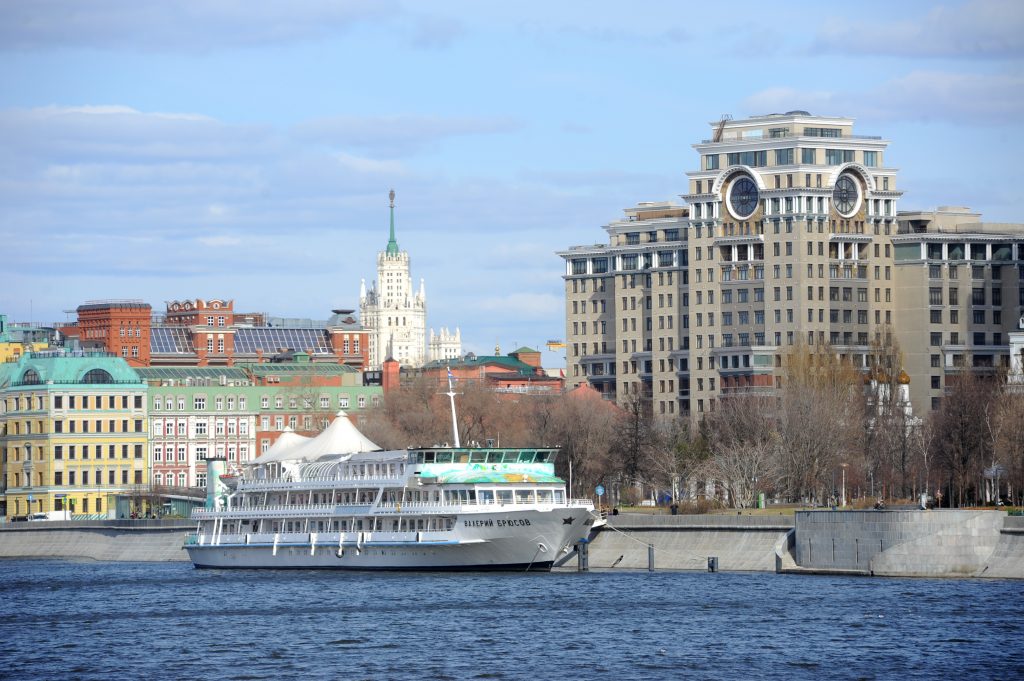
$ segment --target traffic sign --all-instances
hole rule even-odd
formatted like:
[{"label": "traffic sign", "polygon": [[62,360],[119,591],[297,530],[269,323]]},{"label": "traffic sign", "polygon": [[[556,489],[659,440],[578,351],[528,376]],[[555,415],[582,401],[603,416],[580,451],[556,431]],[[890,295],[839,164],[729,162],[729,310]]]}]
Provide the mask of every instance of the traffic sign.
[{"label": "traffic sign", "polygon": [[601,485],[600,484],[595,487],[595,492],[599,497],[603,496],[605,492],[605,488]]}]

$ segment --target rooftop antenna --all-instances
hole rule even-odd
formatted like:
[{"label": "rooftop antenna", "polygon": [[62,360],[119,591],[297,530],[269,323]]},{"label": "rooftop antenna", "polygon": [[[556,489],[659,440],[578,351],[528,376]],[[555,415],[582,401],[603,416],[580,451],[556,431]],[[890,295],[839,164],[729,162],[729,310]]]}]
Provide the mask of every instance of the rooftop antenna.
[{"label": "rooftop antenna", "polygon": [[454,444],[455,448],[460,448],[460,443],[457,422],[455,403],[455,393],[453,388],[454,378],[449,365],[448,365],[447,370],[447,376],[449,389],[446,394],[450,399],[452,418],[452,423]]},{"label": "rooftop antenna", "polygon": [[714,133],[713,142],[721,142],[723,132],[727,122],[733,119],[731,114],[722,114],[721,118]]}]

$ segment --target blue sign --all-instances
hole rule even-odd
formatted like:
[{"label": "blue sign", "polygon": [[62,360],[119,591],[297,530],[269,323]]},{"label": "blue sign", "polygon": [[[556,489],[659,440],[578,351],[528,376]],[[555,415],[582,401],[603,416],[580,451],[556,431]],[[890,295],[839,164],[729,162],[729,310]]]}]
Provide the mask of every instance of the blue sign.
[{"label": "blue sign", "polygon": [[595,493],[600,497],[604,495],[605,491],[605,490],[604,486],[599,484],[595,489]]}]

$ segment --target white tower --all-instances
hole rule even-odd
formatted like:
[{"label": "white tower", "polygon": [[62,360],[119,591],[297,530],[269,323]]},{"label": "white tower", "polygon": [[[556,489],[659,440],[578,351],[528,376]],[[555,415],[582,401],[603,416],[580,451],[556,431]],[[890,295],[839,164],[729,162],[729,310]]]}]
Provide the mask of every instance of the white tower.
[{"label": "white tower", "polygon": [[385,250],[377,254],[377,281],[368,290],[363,279],[360,289],[360,314],[362,325],[368,331],[369,345],[369,364],[371,368],[380,368],[389,354],[403,366],[418,367],[425,363],[426,335],[426,308],[424,283],[421,278],[418,292],[414,293],[410,273],[410,262],[408,253],[399,249],[395,236],[394,209],[395,191],[391,190],[389,194],[390,204],[390,237]]}]

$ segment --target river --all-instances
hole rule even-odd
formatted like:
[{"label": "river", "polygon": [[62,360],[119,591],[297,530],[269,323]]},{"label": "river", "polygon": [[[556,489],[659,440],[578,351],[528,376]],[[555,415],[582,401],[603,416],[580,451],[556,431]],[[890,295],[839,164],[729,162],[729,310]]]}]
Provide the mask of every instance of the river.
[{"label": "river", "polygon": [[0,560],[0,678],[133,679],[611,679],[746,678],[921,679],[1024,678],[1024,581],[898,579],[734,573],[615,572],[528,574],[341,573],[305,571],[201,571],[183,563],[105,563],[50,560]]}]

